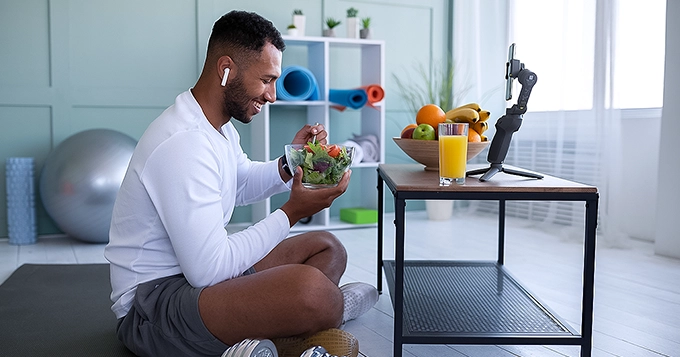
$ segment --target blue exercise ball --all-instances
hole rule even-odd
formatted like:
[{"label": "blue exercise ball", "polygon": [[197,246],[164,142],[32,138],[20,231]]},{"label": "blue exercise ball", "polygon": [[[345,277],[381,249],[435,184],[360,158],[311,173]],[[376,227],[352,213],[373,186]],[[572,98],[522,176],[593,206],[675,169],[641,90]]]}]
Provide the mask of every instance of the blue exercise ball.
[{"label": "blue exercise ball", "polygon": [[39,182],[40,197],[47,212],[61,230],[68,235],[80,240],[93,243],[107,243],[114,202],[136,145],[136,140],[122,133],[107,129],[93,129],[74,134],[66,139],[50,152],[42,169]]}]

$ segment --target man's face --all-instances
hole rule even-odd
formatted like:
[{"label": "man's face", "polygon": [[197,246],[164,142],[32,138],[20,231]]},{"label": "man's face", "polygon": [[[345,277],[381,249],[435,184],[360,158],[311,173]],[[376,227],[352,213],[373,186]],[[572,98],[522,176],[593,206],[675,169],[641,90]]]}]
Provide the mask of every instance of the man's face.
[{"label": "man's face", "polygon": [[239,69],[234,77],[230,77],[227,84],[224,89],[224,114],[230,116],[243,123],[249,123],[254,115],[258,114],[267,102],[274,102],[276,99],[276,90],[275,81],[281,76],[281,63],[282,53],[274,46],[268,43],[264,47],[261,53],[252,60],[248,67],[242,64],[236,63]]}]

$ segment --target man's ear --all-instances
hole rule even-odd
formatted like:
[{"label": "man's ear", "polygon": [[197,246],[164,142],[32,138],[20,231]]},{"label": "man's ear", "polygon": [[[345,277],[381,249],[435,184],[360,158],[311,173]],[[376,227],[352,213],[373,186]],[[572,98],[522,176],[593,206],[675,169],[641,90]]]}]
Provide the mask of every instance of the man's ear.
[{"label": "man's ear", "polygon": [[223,56],[218,59],[217,64],[217,71],[218,75],[221,75],[221,86],[226,86],[231,68],[233,65],[233,61],[230,56]]}]

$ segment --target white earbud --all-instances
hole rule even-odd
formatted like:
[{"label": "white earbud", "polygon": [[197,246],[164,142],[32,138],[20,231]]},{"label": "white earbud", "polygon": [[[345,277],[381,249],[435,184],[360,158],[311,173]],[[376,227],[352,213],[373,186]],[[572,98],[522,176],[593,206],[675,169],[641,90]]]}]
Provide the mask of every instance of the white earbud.
[{"label": "white earbud", "polygon": [[227,81],[230,70],[229,68],[225,68],[224,71],[224,75],[221,82],[221,86],[226,86]]}]

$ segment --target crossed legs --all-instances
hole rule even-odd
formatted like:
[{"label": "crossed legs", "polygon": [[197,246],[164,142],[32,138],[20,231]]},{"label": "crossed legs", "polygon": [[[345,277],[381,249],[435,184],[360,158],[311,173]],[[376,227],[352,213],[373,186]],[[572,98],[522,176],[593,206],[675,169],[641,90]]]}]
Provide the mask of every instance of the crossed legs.
[{"label": "crossed legs", "polygon": [[343,315],[343,297],[338,286],[339,281],[346,268],[347,256],[345,249],[336,237],[329,232],[315,231],[301,234],[284,240],[264,258],[254,266],[257,273],[229,280],[204,289],[199,298],[199,310],[205,325],[213,335],[228,345],[232,345],[246,338],[272,338],[296,336],[307,336],[322,330],[337,327],[341,324]]}]

